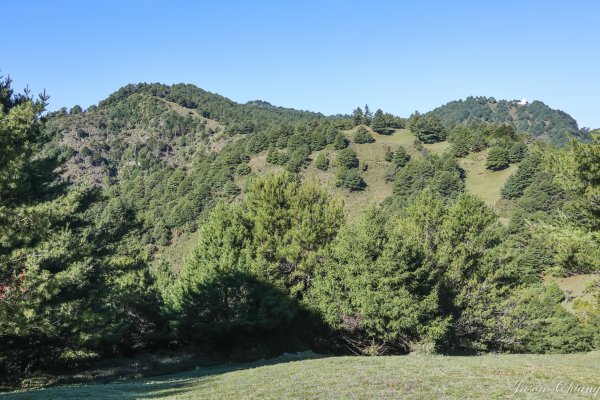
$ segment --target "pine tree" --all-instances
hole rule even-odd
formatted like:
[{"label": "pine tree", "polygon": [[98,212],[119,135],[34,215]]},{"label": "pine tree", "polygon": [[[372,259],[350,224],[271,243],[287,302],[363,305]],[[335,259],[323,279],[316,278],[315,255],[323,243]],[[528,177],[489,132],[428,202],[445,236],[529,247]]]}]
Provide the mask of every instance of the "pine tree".
[{"label": "pine tree", "polygon": [[53,368],[59,363],[66,361],[65,355],[79,352],[102,354],[121,354],[134,348],[144,348],[147,333],[152,330],[158,314],[157,304],[139,247],[126,236],[135,223],[131,210],[116,199],[104,201],[98,188],[88,186],[74,187],[58,185],[52,173],[56,168],[56,160],[39,150],[49,138],[41,133],[44,121],[40,117],[46,98],[35,101],[27,95],[15,96],[10,89],[10,80],[5,80],[0,86],[0,235],[3,239],[0,254],[0,369],[5,377],[12,377],[14,384],[31,371]]},{"label": "pine tree", "polygon": [[382,110],[378,109],[375,113],[373,118],[371,122],[371,126],[374,131],[380,133],[386,133],[387,131],[388,125],[387,127],[386,119]]},{"label": "pine tree", "polygon": [[326,154],[321,153],[316,157],[315,161],[315,165],[317,169],[325,171],[329,168],[329,159],[324,155]]},{"label": "pine tree", "polygon": [[509,153],[509,161],[512,163],[518,163],[522,161],[525,157],[528,149],[527,150],[527,145],[522,142],[515,142],[510,146]]},{"label": "pine tree", "polygon": [[410,159],[410,154],[409,156],[403,146],[399,146],[394,153],[392,161],[397,168],[399,168],[403,167],[407,164]]},{"label": "pine tree", "polygon": [[268,152],[267,153],[267,162],[270,164],[277,164],[278,156],[278,152],[276,148],[274,147],[270,147]]},{"label": "pine tree", "polygon": [[494,146],[489,149],[486,164],[486,168],[495,171],[504,169],[508,167],[509,163],[508,152],[505,147],[498,146]]},{"label": "pine tree", "polygon": [[440,119],[434,114],[429,113],[423,116],[417,115],[411,116],[409,127],[413,133],[417,136],[418,139],[425,143],[433,143],[445,140],[447,133]]},{"label": "pine tree", "polygon": [[313,151],[318,151],[324,149],[328,143],[327,144],[327,139],[325,134],[320,131],[316,131],[312,133],[312,137],[310,149]]},{"label": "pine tree", "polygon": [[203,346],[218,345],[227,348],[244,345],[263,336],[265,346],[284,332],[293,335],[301,335],[291,323],[302,312],[296,300],[306,293],[317,273],[329,245],[343,221],[343,208],[340,202],[330,198],[322,188],[314,182],[299,183],[291,175],[284,173],[257,178],[249,183],[246,199],[239,205],[218,205],[201,228],[197,247],[192,256],[184,266],[168,303],[174,314],[178,337]]},{"label": "pine tree", "polygon": [[358,191],[363,190],[366,185],[356,168],[349,169],[344,167],[338,167],[336,173],[335,180],[336,178],[336,186],[345,188],[351,191]]},{"label": "pine tree", "polygon": [[413,205],[391,223],[387,224],[388,213],[371,210],[356,226],[348,226],[341,232],[332,253],[332,262],[326,265],[324,277],[316,283],[313,300],[328,323],[351,339],[355,351],[368,353],[374,350],[374,344],[381,348],[409,351],[411,342],[429,342],[435,347],[447,333],[450,319],[443,317],[439,292],[439,282],[445,269],[436,260],[440,229],[443,219],[443,203],[429,192],[421,195]]},{"label": "pine tree", "polygon": [[392,162],[394,154],[390,147],[387,147],[386,152],[384,157],[385,161],[390,162]]},{"label": "pine tree", "polygon": [[345,136],[340,132],[338,132],[335,137],[333,144],[334,149],[339,150],[343,149],[347,147],[349,143]]},{"label": "pine tree", "polygon": [[354,150],[350,148],[346,148],[338,152],[337,157],[337,163],[338,167],[348,169],[353,168],[357,168],[359,164],[359,161],[356,154]]},{"label": "pine tree", "polygon": [[359,107],[358,107],[353,111],[352,118],[354,126],[357,126],[363,123],[364,118],[364,114],[361,108]]},{"label": "pine tree", "polygon": [[372,136],[368,131],[367,129],[362,126],[358,128],[354,134],[353,138],[354,142],[358,144],[373,143],[375,140]]},{"label": "pine tree", "polygon": [[373,115],[371,111],[370,110],[368,105],[365,105],[363,117],[362,122],[362,124],[369,126],[371,123],[371,122]]}]

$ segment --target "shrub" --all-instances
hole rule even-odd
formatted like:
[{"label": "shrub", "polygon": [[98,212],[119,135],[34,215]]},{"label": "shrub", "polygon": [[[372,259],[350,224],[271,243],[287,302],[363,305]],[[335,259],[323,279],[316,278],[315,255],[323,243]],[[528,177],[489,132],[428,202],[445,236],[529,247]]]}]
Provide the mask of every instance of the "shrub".
[{"label": "shrub", "polygon": [[315,160],[315,165],[317,169],[325,171],[329,168],[329,160],[323,153],[319,154]]},{"label": "shrub", "polygon": [[336,186],[345,188],[351,191],[358,191],[363,190],[366,185],[362,178],[356,169],[349,169],[342,167],[338,167],[336,175]]},{"label": "shrub", "polygon": [[248,175],[252,170],[250,166],[248,164],[244,163],[239,165],[238,166],[236,169],[236,173],[241,176]]},{"label": "shrub", "polygon": [[358,144],[373,143],[375,140],[367,129],[362,126],[358,128],[354,134],[353,138],[354,142]]},{"label": "shrub", "polygon": [[347,169],[354,168],[358,167],[359,161],[356,155],[355,151],[349,148],[340,151],[337,156],[337,163],[338,167]]},{"label": "shrub", "polygon": [[495,147],[490,148],[487,158],[486,164],[486,168],[495,171],[505,169],[510,165],[508,152],[505,147],[497,146],[493,146]]}]

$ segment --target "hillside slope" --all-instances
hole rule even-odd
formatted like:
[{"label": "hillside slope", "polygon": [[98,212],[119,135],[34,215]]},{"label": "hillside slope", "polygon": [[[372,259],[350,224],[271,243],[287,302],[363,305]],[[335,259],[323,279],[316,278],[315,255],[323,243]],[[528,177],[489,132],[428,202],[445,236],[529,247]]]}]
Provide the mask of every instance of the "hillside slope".
[{"label": "hillside slope", "polygon": [[[332,168],[322,171],[315,167],[314,163],[310,163],[301,173],[304,178],[315,179],[328,188],[331,194],[344,198],[346,212],[351,219],[356,218],[370,206],[380,205],[386,198],[392,194],[392,182],[386,181],[386,174],[392,167],[392,163],[385,160],[386,151],[394,151],[402,145],[413,160],[423,158],[423,153],[415,148],[416,137],[409,129],[397,129],[387,134],[379,134],[368,128],[375,142],[358,144],[352,140],[356,128],[341,131],[349,142],[349,147],[355,151],[360,164],[365,166],[366,170],[361,173],[366,185],[365,190],[352,192],[335,186],[336,151],[330,148],[312,152],[309,157],[314,161],[320,153],[326,155],[332,162]],[[492,171],[485,168],[487,151],[481,151],[458,159],[465,172],[466,191],[481,197],[491,207],[495,207],[500,197],[500,190],[509,176],[515,172],[519,166],[515,165],[500,171]],[[249,163],[254,173],[258,175],[283,170],[278,166],[266,163],[266,151],[252,157]],[[450,147],[450,143],[445,141],[431,144],[422,144],[425,152],[442,156]],[[244,180],[239,180],[240,186],[244,186]]]},{"label": "hillside slope", "polygon": [[200,399],[217,398],[221,399],[266,398],[280,399],[321,398],[325,399],[344,398],[360,399],[389,398],[417,399],[430,398],[471,399],[501,399],[513,397],[520,399],[588,399],[596,397],[600,388],[600,352],[583,354],[559,355],[492,355],[472,357],[417,356],[359,357],[337,357],[301,360],[293,356],[286,356],[271,361],[246,364],[233,364],[166,376],[114,383],[52,388],[5,395],[5,399],[69,399],[90,398],[99,399],[122,398]]},{"label": "hillside slope", "polygon": [[89,182],[103,186],[120,179],[129,167],[138,167],[147,170],[162,164],[181,167],[190,165],[195,155],[204,151],[211,152],[218,151],[241,135],[249,134],[264,129],[270,125],[307,121],[322,117],[321,114],[270,106],[266,107],[259,103],[239,104],[219,95],[207,92],[192,85],[137,84],[123,87],[104,100],[84,112],[76,106],[68,113],[64,110],[49,114],[47,132],[55,138],[55,147],[61,148],[65,154],[67,162],[62,172],[63,177],[74,182]]}]

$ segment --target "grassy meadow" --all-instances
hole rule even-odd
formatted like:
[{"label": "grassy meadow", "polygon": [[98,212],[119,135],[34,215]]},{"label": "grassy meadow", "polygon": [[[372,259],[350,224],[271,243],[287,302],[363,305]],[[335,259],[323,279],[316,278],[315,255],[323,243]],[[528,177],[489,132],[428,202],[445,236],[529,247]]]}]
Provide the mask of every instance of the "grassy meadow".
[{"label": "grassy meadow", "polygon": [[41,399],[230,399],[403,399],[507,399],[587,399],[600,398],[600,352],[581,354],[559,355],[490,355],[467,357],[435,356],[425,355],[369,357],[333,357],[319,358],[312,354],[296,356],[290,355],[263,362],[224,365],[164,376],[109,383],[59,387],[8,394],[3,397],[8,400]]}]

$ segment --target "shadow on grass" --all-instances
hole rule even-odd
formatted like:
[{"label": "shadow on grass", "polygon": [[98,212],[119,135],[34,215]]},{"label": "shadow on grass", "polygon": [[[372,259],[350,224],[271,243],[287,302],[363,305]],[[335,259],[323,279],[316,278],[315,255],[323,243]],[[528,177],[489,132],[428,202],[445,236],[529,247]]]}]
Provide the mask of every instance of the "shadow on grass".
[{"label": "shadow on grass", "polygon": [[121,382],[117,381],[105,384],[92,384],[64,386],[9,393],[1,395],[2,399],[20,400],[31,399],[79,399],[92,398],[149,399],[158,399],[187,394],[195,387],[210,386],[216,387],[217,376],[222,374],[249,369],[292,362],[326,357],[309,351],[295,354],[285,354],[273,359],[241,363],[231,363],[210,367],[202,367],[191,371],[159,376],[134,379]]}]

